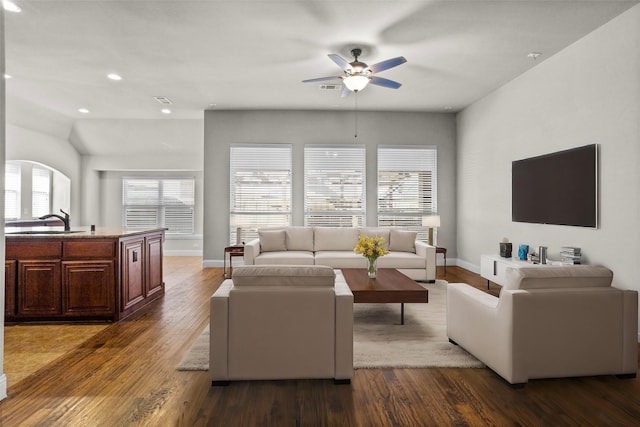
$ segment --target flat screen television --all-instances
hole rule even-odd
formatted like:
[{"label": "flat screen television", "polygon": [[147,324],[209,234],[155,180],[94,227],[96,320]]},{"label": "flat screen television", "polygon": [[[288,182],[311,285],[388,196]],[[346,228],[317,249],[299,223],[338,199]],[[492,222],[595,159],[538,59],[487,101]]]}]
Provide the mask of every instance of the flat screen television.
[{"label": "flat screen television", "polygon": [[584,146],[512,162],[512,221],[519,222],[564,225],[597,228],[598,198],[598,144]]}]

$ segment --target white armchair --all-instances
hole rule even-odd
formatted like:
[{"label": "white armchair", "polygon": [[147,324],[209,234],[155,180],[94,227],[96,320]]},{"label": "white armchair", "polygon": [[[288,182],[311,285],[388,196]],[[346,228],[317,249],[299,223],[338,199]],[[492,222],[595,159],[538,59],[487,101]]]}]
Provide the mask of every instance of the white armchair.
[{"label": "white armchair", "polygon": [[601,375],[635,376],[638,368],[638,292],[630,290],[623,290],[611,287],[613,273],[604,267],[573,266],[569,267],[541,267],[509,268],[506,273],[506,282],[498,299],[466,284],[448,284],[447,326],[449,339],[467,350],[510,383],[515,384],[525,383],[530,379]]},{"label": "white armchair", "polygon": [[325,266],[281,266],[260,265],[234,268],[232,279],[225,280],[211,298],[210,329],[210,370],[213,385],[223,385],[232,380],[295,379],[332,378],[339,383],[349,383],[353,373],[353,296],[343,277],[335,274],[334,270]]}]

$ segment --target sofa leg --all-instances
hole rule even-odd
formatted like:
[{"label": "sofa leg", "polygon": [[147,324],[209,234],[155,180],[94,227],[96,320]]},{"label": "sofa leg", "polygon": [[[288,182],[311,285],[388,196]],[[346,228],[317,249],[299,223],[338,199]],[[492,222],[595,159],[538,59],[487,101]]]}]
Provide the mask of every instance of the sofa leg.
[{"label": "sofa leg", "polygon": [[633,379],[637,378],[637,374],[635,373],[630,373],[628,374],[619,374],[615,376],[619,379]]},{"label": "sofa leg", "polygon": [[525,387],[526,383],[517,383],[513,384],[509,383],[510,387],[513,389],[523,389]]},{"label": "sofa leg", "polygon": [[434,280],[428,280],[427,283],[435,283],[436,282],[435,278]]},{"label": "sofa leg", "polygon": [[449,338],[449,342],[454,345],[458,346],[457,342],[456,342],[453,340]]},{"label": "sofa leg", "polygon": [[230,383],[230,381],[226,380],[212,380],[212,386],[228,386]]},{"label": "sofa leg", "polygon": [[346,385],[351,384],[351,379],[334,379],[334,384],[339,385]]}]

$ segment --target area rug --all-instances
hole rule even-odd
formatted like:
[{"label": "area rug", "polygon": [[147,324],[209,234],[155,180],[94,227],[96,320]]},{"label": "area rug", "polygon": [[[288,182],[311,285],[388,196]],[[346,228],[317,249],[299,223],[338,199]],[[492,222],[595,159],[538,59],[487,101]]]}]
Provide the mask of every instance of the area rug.
[{"label": "area rug", "polygon": [[[439,280],[433,284],[422,284],[429,292],[429,304],[405,304],[405,325],[400,325],[400,304],[354,304],[354,368],[412,368],[445,367],[480,368],[486,366],[461,348],[450,343],[446,334],[446,281]],[[178,370],[208,370],[209,336],[209,327],[207,326],[178,366]]]}]

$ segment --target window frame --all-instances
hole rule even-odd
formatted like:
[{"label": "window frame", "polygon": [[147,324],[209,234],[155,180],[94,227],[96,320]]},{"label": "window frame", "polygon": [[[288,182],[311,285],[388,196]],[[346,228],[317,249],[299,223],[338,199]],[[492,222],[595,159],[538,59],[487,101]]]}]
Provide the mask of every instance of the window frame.
[{"label": "window frame", "polygon": [[[163,177],[133,176],[124,176],[122,180],[122,225],[127,228],[146,228],[167,227],[166,236],[192,236],[195,232],[195,177],[191,176]],[[128,184],[136,182],[140,185],[144,185],[145,180],[149,186],[157,183],[157,191],[150,190],[148,195],[129,196],[129,193],[136,193],[134,189],[128,189]],[[179,184],[180,190],[170,189],[174,184]],[[174,220],[169,219],[172,211],[174,215]],[[168,202],[169,198],[179,202]],[[152,216],[144,216],[153,212]]]},{"label": "window frame", "polygon": [[[305,144],[304,149],[304,226],[322,226],[345,227],[363,226],[366,222],[366,146],[362,144],[339,145],[335,144]],[[334,183],[335,180],[341,180],[340,184]],[[324,203],[327,209],[321,209]],[[327,190],[324,195],[321,190]],[[340,186],[336,192],[336,186]]]}]

